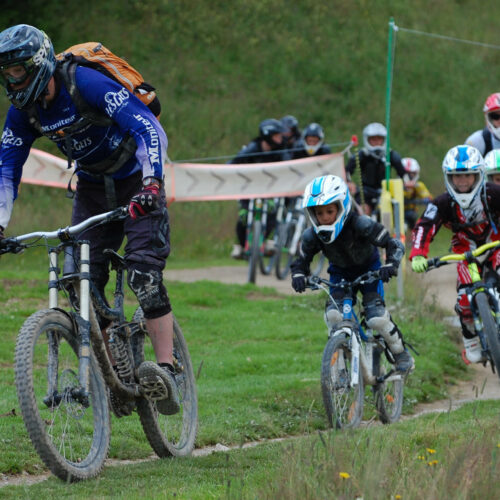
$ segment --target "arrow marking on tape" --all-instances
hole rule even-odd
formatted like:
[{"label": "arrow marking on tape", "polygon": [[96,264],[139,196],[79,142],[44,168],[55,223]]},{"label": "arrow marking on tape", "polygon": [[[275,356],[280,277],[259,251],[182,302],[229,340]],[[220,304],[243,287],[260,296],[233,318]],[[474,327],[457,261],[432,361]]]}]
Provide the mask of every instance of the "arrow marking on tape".
[{"label": "arrow marking on tape", "polygon": [[262,169],[262,173],[265,175],[266,175],[271,178],[270,182],[267,187],[269,188],[275,184],[278,179],[278,177],[272,174],[264,169]]},{"label": "arrow marking on tape", "polygon": [[218,185],[215,187],[215,191],[218,191],[225,183],[226,182],[224,178],[216,174],[212,171],[209,173],[219,181]]},{"label": "arrow marking on tape", "polygon": [[243,174],[239,172],[236,174],[241,177],[246,181],[245,184],[242,185],[241,190],[241,191],[245,191],[250,183],[252,182],[251,178],[250,178]]},{"label": "arrow marking on tape", "polygon": [[190,192],[198,183],[199,182],[197,178],[187,170],[186,171],[186,175],[190,177],[193,181],[193,183],[187,188],[187,192]]}]

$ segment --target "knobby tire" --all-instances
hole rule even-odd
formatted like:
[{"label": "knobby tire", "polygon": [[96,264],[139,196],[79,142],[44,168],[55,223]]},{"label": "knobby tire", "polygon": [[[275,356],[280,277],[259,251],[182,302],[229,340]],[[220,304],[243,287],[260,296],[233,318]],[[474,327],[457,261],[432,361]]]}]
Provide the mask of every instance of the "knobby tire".
[{"label": "knobby tire", "polygon": [[[194,447],[198,425],[198,413],[196,384],[188,348],[177,320],[174,317],[174,367],[176,371],[176,379],[179,392],[180,408],[179,413],[172,415],[163,415],[158,412],[155,403],[143,398],[137,398],[137,411],[145,434],[155,453],[160,457],[178,457],[190,455]],[[146,331],[140,331],[131,338],[135,365],[137,368],[148,357],[153,356],[152,347],[145,342]],[[144,318],[142,309],[138,308],[134,315],[133,321],[141,322]],[[146,351],[149,348],[149,356]]]},{"label": "knobby tire", "polygon": [[[78,341],[72,320],[62,311],[47,309],[36,312],[25,321],[18,335],[15,352],[15,377],[20,409],[29,436],[40,458],[55,476],[67,482],[82,480],[97,476],[101,471],[108,452],[111,432],[107,390],[96,360],[91,352],[90,361],[90,385],[89,406],[74,399],[72,390],[79,387],[78,370],[79,366]],[[57,392],[48,394],[49,381]]]},{"label": "knobby tire", "polygon": [[358,384],[353,387],[351,385],[351,369],[352,361],[350,340],[344,332],[330,337],[324,349],[321,368],[321,385],[324,404],[329,425],[341,429],[354,428],[359,426],[363,415],[364,393],[364,386],[361,372],[358,365],[359,376]]},{"label": "knobby tire", "polygon": [[[394,373],[382,383],[376,384],[373,388],[375,404],[379,417],[382,423],[387,424],[393,423],[399,420],[402,412],[403,403],[404,381],[404,375],[399,373]],[[382,348],[378,346],[373,350],[373,373],[376,377],[384,375],[389,372],[392,366],[387,359]]]},{"label": "knobby tire", "polygon": [[489,303],[487,293],[479,292],[475,298],[477,308],[483,324],[483,331],[487,340],[490,353],[495,366],[497,375],[500,377],[500,344],[499,331],[493,311]]}]

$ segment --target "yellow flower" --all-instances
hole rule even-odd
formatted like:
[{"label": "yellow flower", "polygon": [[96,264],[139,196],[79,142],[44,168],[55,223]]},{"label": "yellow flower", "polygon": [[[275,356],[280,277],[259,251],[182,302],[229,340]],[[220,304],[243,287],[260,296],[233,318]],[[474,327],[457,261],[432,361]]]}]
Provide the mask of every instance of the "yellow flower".
[{"label": "yellow flower", "polygon": [[398,494],[397,494],[394,496],[395,500],[401,500],[402,498],[402,496]]},{"label": "yellow flower", "polygon": [[432,460],[434,461],[430,461],[429,460],[428,465],[431,466],[437,465],[438,461],[436,460]]},{"label": "yellow flower", "polygon": [[498,442],[497,447],[500,448],[500,443],[499,444]]},{"label": "yellow flower", "polygon": [[345,472],[340,472],[339,475],[342,479],[349,479],[350,477],[349,473]]},{"label": "yellow flower", "polygon": [[436,453],[436,450],[430,448],[426,448],[426,450],[429,454],[433,454]]},{"label": "yellow flower", "polygon": [[425,456],[421,455],[419,455],[418,458],[420,460],[425,460]]}]

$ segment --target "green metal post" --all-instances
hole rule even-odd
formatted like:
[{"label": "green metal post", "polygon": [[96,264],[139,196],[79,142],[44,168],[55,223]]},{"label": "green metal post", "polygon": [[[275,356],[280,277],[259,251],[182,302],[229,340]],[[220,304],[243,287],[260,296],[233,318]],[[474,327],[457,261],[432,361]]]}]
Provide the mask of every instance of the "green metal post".
[{"label": "green metal post", "polygon": [[391,16],[389,24],[388,42],[387,65],[386,94],[386,111],[385,122],[387,131],[386,150],[386,175],[387,189],[389,189],[390,169],[391,169],[390,160],[390,110],[391,100],[393,57],[393,33],[395,24],[393,19]]}]

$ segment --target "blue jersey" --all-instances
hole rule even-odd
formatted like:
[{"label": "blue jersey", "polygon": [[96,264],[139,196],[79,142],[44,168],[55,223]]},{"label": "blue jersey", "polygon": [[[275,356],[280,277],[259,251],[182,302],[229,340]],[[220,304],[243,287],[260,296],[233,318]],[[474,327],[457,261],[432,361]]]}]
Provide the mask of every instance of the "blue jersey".
[{"label": "blue jersey", "polygon": [[[116,179],[122,179],[142,170],[143,177],[153,176],[161,179],[163,175],[163,164],[166,158],[167,140],[166,134],[158,121],[145,105],[120,84],[96,71],[85,67],[76,67],[76,84],[83,99],[91,106],[111,118],[114,122],[109,126],[101,126],[91,125],[71,135],[71,154],[76,163],[77,175],[85,176],[90,180],[99,181],[78,170],[78,161],[88,165],[95,164],[109,157],[126,136],[132,136],[137,144],[136,152],[112,177]],[[16,198],[24,164],[33,142],[42,135],[29,124],[28,114],[11,106],[8,112],[2,136],[0,148],[0,226],[6,228],[11,216],[13,202]],[[58,93],[46,111],[37,105],[39,120],[44,132],[54,133],[78,121],[81,117],[65,86],[61,83]],[[61,152],[67,156],[66,141],[62,140],[55,142]]]}]

